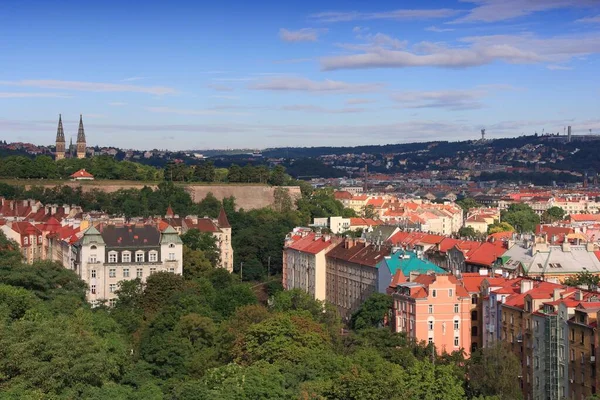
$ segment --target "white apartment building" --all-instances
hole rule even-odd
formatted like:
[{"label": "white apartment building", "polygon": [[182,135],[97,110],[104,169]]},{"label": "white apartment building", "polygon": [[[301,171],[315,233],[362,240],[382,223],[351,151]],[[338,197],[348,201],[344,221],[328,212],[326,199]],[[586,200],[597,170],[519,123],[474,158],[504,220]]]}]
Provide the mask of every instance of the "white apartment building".
[{"label": "white apartment building", "polygon": [[132,280],[138,278],[143,281],[154,273],[162,271],[178,274],[182,274],[182,266],[183,244],[176,231],[170,226],[161,232],[156,225],[99,225],[98,229],[94,227],[87,229],[78,243],[74,245],[76,260],[74,267],[80,278],[88,284],[87,300],[94,305],[103,300],[107,300],[110,305],[114,305],[119,282],[125,280]]}]

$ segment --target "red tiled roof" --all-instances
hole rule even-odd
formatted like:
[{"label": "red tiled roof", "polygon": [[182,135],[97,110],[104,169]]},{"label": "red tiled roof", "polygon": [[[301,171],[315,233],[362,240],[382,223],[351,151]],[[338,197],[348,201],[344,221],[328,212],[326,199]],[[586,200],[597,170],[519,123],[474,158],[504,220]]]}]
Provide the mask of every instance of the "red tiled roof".
[{"label": "red tiled roof", "polygon": [[88,172],[84,169],[77,171],[69,176],[72,178],[93,178],[93,175]]},{"label": "red tiled roof", "polygon": [[352,199],[352,195],[350,192],[344,191],[335,191],[334,194],[334,198],[337,200],[347,200]]},{"label": "red tiled roof", "polygon": [[570,217],[571,221],[579,222],[592,221],[596,222],[600,222],[600,214],[571,214]]},{"label": "red tiled roof", "polygon": [[311,233],[293,242],[288,248],[307,253],[313,254],[317,254],[324,250],[328,248],[332,243],[331,239],[325,240],[324,236],[317,238],[315,233]]},{"label": "red tiled roof", "polygon": [[378,208],[382,207],[385,201],[384,199],[380,199],[372,198],[367,201],[367,205],[372,205],[377,208]]},{"label": "red tiled roof", "polygon": [[496,260],[499,257],[507,250],[500,246],[499,246],[494,243],[484,242],[479,246],[472,250],[467,253],[467,262],[473,264],[481,265],[490,267]]}]

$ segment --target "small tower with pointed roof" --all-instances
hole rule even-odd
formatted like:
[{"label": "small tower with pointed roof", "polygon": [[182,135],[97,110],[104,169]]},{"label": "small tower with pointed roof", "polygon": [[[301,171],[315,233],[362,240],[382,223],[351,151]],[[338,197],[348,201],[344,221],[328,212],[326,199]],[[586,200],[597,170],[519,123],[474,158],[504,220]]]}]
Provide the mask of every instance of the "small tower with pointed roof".
[{"label": "small tower with pointed roof", "polygon": [[58,128],[57,129],[56,139],[55,160],[65,159],[65,144],[66,144],[65,140],[64,131],[63,127],[61,114],[59,114]]},{"label": "small tower with pointed roof", "polygon": [[86,141],[83,123],[82,120],[82,116],[80,113],[80,118],[76,145],[77,147],[77,158],[82,159],[80,158],[85,158],[86,154]]},{"label": "small tower with pointed roof", "polygon": [[231,272],[233,271],[233,250],[231,241],[232,237],[232,229],[227,217],[226,212],[222,206],[217,220],[217,225],[221,233],[218,235],[220,252],[220,262],[221,266]]}]

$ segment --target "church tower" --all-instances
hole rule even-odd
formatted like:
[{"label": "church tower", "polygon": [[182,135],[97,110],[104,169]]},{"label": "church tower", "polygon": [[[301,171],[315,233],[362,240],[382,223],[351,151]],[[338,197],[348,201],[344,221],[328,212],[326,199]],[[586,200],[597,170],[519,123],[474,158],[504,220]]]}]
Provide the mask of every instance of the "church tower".
[{"label": "church tower", "polygon": [[58,160],[65,158],[65,141],[64,132],[61,115],[59,113],[59,119],[57,131],[56,140],[55,159]]},{"label": "church tower", "polygon": [[86,141],[84,129],[82,120],[82,116],[80,113],[80,118],[78,131],[76,147],[77,147],[77,158],[85,158],[86,154]]}]

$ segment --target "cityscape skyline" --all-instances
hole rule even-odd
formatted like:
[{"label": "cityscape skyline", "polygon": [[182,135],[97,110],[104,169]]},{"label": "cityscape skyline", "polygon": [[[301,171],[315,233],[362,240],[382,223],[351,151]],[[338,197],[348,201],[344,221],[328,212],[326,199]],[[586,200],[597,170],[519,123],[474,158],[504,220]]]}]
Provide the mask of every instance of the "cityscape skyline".
[{"label": "cityscape skyline", "polygon": [[600,7],[596,1],[580,1],[575,7],[567,0],[522,1],[470,0],[427,2],[427,9],[417,2],[403,2],[402,7],[388,1],[369,6],[355,2],[281,4],[231,2],[227,5],[207,5],[184,1],[166,4],[151,0],[144,8],[112,2],[81,4],[71,1],[6,5],[0,17],[0,35],[7,39],[0,43],[0,108],[0,133],[3,140],[53,144],[58,117],[61,113],[67,138],[77,133],[78,114],[84,114],[91,145],[152,149],[262,148],[292,146],[341,146],[419,141],[478,139],[480,128],[485,128],[488,139],[546,132],[561,133],[570,124],[576,134],[598,133],[600,119],[595,115],[600,108],[597,60],[600,49]]}]

